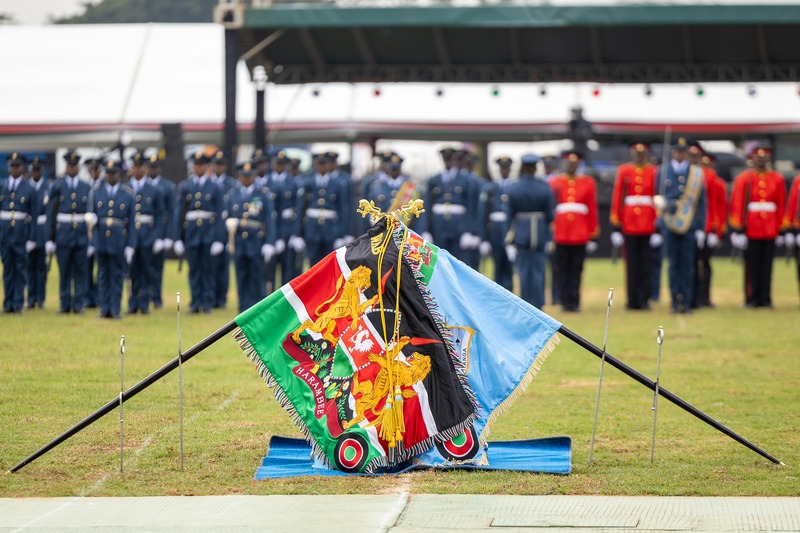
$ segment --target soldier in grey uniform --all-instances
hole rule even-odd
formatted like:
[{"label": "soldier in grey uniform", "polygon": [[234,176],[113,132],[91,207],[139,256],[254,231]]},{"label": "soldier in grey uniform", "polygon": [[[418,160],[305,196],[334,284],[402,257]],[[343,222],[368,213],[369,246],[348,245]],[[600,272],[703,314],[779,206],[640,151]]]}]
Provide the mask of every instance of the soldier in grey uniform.
[{"label": "soldier in grey uniform", "polygon": [[43,308],[45,304],[47,275],[47,259],[44,247],[48,237],[46,207],[49,200],[49,188],[44,175],[44,161],[39,157],[33,157],[29,163],[30,173],[29,181],[34,191],[34,195],[32,199],[35,215],[34,226],[36,247],[28,253],[27,292],[27,307],[32,309],[36,307]]},{"label": "soldier in grey uniform", "polygon": [[460,172],[456,163],[457,151],[451,148],[446,148],[440,151],[445,168],[442,172],[431,177],[428,181],[426,190],[423,196],[425,211],[419,221],[419,228],[424,238],[447,250],[460,260],[466,261],[469,250],[479,245],[481,239],[471,233],[474,223],[475,211],[471,217],[469,210],[474,204],[474,182],[464,173]]},{"label": "soldier in grey uniform", "polygon": [[96,257],[98,269],[97,302],[100,311],[98,318],[120,319],[121,301],[126,270],[133,258],[136,235],[134,226],[135,200],[131,189],[120,183],[121,167],[117,161],[109,160],[104,165],[106,176],[105,182],[92,190],[87,219],[91,234],[91,248]]},{"label": "soldier in grey uniform", "polygon": [[226,247],[223,243],[225,231],[224,222],[221,218],[223,207],[223,195],[219,186],[211,180],[208,174],[208,158],[201,152],[197,152],[191,157],[193,173],[179,185],[174,215],[174,226],[173,233],[178,237],[173,247],[175,253],[179,258],[186,253],[189,265],[189,277],[191,297],[190,306],[190,313],[210,313],[214,303],[214,292],[212,258],[221,254]]},{"label": "soldier in grey uniform", "polygon": [[[227,295],[230,283],[230,255],[226,248],[218,255],[213,257],[212,260],[214,302],[213,308],[225,308],[227,304]],[[219,188],[223,197],[232,189],[237,185],[236,180],[227,174],[228,163],[228,159],[225,153],[221,151],[217,151],[212,158],[212,170],[210,178]],[[225,233],[223,239],[223,244],[227,244],[227,233]]]},{"label": "soldier in grey uniform", "polygon": [[147,159],[140,151],[132,155],[131,179],[127,185],[131,189],[135,204],[133,213],[135,232],[134,248],[135,252],[130,267],[131,291],[129,295],[127,314],[144,313],[149,314],[149,306],[153,298],[152,291],[155,284],[156,274],[154,256],[164,250],[163,233],[163,197],[160,190],[146,175],[146,166]]},{"label": "soldier in grey uniform", "polygon": [[3,313],[21,313],[24,305],[28,265],[28,254],[36,248],[36,217],[38,213],[35,206],[36,194],[32,186],[24,177],[24,166],[27,160],[22,154],[15,152],[6,157],[9,173],[8,179],[0,185],[0,257],[3,267],[3,286],[4,290]]},{"label": "soldier in grey uniform", "polygon": [[172,218],[175,206],[176,188],[174,182],[164,179],[161,175],[161,167],[158,154],[152,154],[148,159],[148,168],[147,173],[151,183],[160,191],[162,198],[162,210],[160,216],[162,220],[162,233],[160,237],[163,245],[162,251],[153,254],[154,275],[153,286],[151,290],[153,306],[157,309],[163,306],[162,296],[164,264],[166,252],[172,249],[174,242],[172,235]]},{"label": "soldier in grey uniform", "polygon": [[521,297],[539,309],[543,308],[545,301],[544,295],[546,258],[553,245],[550,226],[554,219],[554,198],[550,187],[546,181],[536,178],[536,165],[541,159],[532,153],[521,157],[520,179],[509,188],[509,213],[511,221],[506,250],[509,260],[516,263],[520,283]]},{"label": "soldier in grey uniform", "polygon": [[511,292],[513,285],[513,267],[505,251],[505,239],[510,227],[510,192],[512,181],[510,176],[512,164],[512,159],[507,156],[500,156],[495,161],[500,171],[500,179],[495,182],[485,183],[480,199],[478,220],[485,226],[482,234],[486,237],[480,244],[480,252],[483,257],[491,254],[494,264],[494,281]]},{"label": "soldier in grey uniform", "polygon": [[[88,259],[87,274],[88,272],[86,308],[97,308],[97,281],[95,257],[93,253]],[[102,177],[103,160],[99,158],[93,158],[85,161],[84,163],[91,181],[91,191],[94,192],[100,186],[104,184]]]},{"label": "soldier in grey uniform", "polygon": [[277,267],[280,266],[281,276],[279,285],[284,285],[300,274],[305,244],[301,236],[302,232],[300,221],[300,214],[297,210],[298,195],[303,193],[303,178],[299,173],[299,159],[297,164],[298,174],[294,174],[288,167],[291,160],[285,151],[278,151],[275,155],[273,161],[273,170],[265,184],[273,196],[274,201],[276,233],[275,248],[275,256],[267,266],[267,293],[271,292],[279,286],[277,279]]},{"label": "soldier in grey uniform", "polygon": [[337,247],[342,245],[342,238],[347,235],[347,230],[344,226],[348,204],[346,196],[348,189],[341,180],[331,178],[329,172],[329,157],[325,154],[318,154],[316,160],[316,173],[305,180],[303,194],[298,194],[298,201],[297,212],[303,215],[303,240],[306,246],[308,259],[312,265],[318,262]]},{"label": "soldier in grey uniform", "polygon": [[272,261],[275,254],[275,219],[273,195],[269,188],[255,185],[254,165],[250,162],[246,162],[237,169],[237,176],[240,180],[239,184],[228,192],[225,197],[225,215],[231,252],[235,268],[240,313],[248,309],[266,297],[264,266]]},{"label": "soldier in grey uniform", "polygon": [[48,204],[48,222],[50,226],[50,236],[45,245],[46,252],[50,255],[55,254],[59,265],[60,287],[60,313],[82,313],[85,306],[88,281],[88,259],[92,252],[88,247],[89,241],[86,214],[90,206],[89,199],[92,185],[78,177],[81,157],[75,152],[70,150],[63,156],[66,163],[66,175],[58,179],[53,183]]}]

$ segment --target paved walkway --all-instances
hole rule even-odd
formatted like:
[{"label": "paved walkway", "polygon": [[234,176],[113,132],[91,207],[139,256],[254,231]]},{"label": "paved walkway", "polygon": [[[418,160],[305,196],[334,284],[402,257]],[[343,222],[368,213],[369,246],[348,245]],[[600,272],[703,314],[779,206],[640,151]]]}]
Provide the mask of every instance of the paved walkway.
[{"label": "paved walkway", "polygon": [[220,496],[184,497],[0,499],[0,532],[69,532],[74,531],[109,532],[216,532],[287,531],[304,533],[317,531],[354,533],[367,532],[397,533],[474,531],[510,533],[516,531],[578,532],[587,531],[697,531],[701,532],[768,531],[800,531],[800,498],[734,498],[551,496],[417,495],[400,494],[376,496]]}]

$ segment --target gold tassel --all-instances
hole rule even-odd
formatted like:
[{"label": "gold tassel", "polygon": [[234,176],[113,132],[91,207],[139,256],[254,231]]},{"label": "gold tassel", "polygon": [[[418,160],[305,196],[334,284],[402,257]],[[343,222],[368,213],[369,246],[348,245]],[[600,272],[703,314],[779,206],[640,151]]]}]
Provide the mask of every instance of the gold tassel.
[{"label": "gold tassel", "polygon": [[401,387],[396,384],[394,391],[394,403],[393,405],[394,423],[396,431],[395,440],[398,441],[402,441],[405,430],[404,417],[404,402]]},{"label": "gold tassel", "polygon": [[381,433],[380,435],[383,440],[387,442],[390,448],[396,448],[395,429],[395,418],[393,412],[392,398],[391,394],[387,399],[384,407],[381,419]]}]

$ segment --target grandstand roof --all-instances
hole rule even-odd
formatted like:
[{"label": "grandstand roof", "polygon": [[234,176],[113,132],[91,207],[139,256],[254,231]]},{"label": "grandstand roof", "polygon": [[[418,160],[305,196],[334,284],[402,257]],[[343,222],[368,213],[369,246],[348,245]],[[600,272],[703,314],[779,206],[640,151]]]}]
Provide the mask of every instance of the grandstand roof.
[{"label": "grandstand roof", "polygon": [[218,9],[218,20],[228,20],[227,27],[236,29],[240,48],[250,68],[263,63],[274,83],[312,83],[378,81],[413,82],[631,82],[644,83],[798,81],[800,77],[800,11],[795,4],[660,4],[524,5],[504,2],[467,7],[440,4],[430,7],[343,7],[338,5],[297,3],[232,7],[230,14]]}]

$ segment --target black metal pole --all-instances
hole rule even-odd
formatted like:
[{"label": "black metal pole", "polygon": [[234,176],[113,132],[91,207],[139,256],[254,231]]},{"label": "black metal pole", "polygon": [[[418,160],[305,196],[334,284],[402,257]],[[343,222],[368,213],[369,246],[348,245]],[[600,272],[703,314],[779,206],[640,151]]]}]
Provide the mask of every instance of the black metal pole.
[{"label": "black metal pole", "polygon": [[266,145],[265,114],[265,90],[261,89],[256,89],[256,111],[254,129],[255,127],[254,138],[254,145],[256,150],[261,149],[265,149]]},{"label": "black metal pole", "polygon": [[[110,401],[93,413],[12,468],[10,472],[15,472],[82,430],[109,413],[120,407],[120,402],[123,403],[159,380],[178,367],[180,359],[177,357],[121,394]],[[235,321],[231,321],[212,334],[183,353],[182,362],[187,361],[232,331],[237,327]]]},{"label": "black metal pole", "polygon": [[[755,452],[776,464],[784,465],[780,460],[765,451],[677,396],[659,385],[658,394],[679,407]],[[651,390],[655,391],[656,383],[606,352],[605,357],[606,362]],[[576,333],[562,325],[558,331],[567,338],[598,357],[603,357],[603,351],[598,347]]]},{"label": "black metal pole", "polygon": [[236,30],[230,29],[225,29],[225,116],[223,148],[225,152],[235,164],[235,158],[234,149],[238,142],[237,137],[236,100],[237,83],[236,82],[236,73],[239,55],[236,34]]}]

